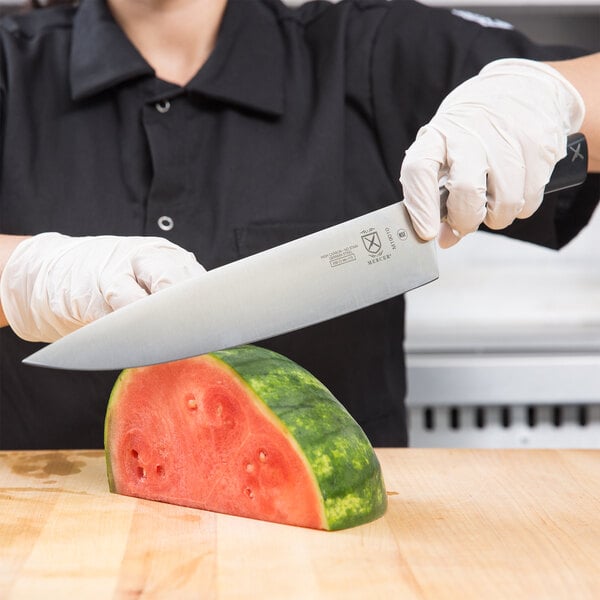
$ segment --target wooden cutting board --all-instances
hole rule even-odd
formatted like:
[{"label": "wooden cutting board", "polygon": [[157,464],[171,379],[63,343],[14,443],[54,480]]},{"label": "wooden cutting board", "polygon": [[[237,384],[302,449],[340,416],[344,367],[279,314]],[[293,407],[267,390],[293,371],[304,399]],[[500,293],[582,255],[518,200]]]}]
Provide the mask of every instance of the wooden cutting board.
[{"label": "wooden cutting board", "polygon": [[0,452],[0,599],[34,598],[83,600],[116,598],[273,599],[470,599],[600,599],[600,451],[466,450],[379,449],[389,496],[389,512],[376,522],[341,532],[323,532],[239,518],[109,494],[102,452]]}]

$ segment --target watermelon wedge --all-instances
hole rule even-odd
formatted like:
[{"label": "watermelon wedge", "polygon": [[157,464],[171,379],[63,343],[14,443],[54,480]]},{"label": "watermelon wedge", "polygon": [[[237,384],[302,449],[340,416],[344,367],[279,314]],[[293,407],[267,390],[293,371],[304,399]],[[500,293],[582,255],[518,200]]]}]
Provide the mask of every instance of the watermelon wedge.
[{"label": "watermelon wedge", "polygon": [[256,346],[244,346],[174,362],[124,370],[119,376],[110,397],[105,424],[105,446],[110,490],[115,493],[269,521],[326,530],[342,529],[373,521],[386,511],[387,497],[379,462],[367,437],[347,411],[317,379],[297,364],[278,354]]}]

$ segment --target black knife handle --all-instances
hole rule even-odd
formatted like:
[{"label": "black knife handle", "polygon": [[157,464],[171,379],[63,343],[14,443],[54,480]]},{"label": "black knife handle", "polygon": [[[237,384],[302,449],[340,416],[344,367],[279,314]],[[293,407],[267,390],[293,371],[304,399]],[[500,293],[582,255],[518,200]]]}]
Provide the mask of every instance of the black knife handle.
[{"label": "black knife handle", "polygon": [[576,133],[569,136],[567,140],[567,155],[557,163],[553,171],[550,179],[544,190],[544,194],[550,193],[581,185],[585,180],[587,175],[588,161],[588,150],[586,138],[583,133]]},{"label": "black knife handle", "polygon": [[[556,164],[549,181],[544,189],[544,195],[578,186],[586,180],[588,163],[588,151],[587,142],[584,134],[579,132],[570,135],[567,139],[567,155]],[[440,212],[441,220],[445,220],[447,213],[446,203],[448,195],[448,191],[444,184],[446,179],[444,178],[440,186]]]}]

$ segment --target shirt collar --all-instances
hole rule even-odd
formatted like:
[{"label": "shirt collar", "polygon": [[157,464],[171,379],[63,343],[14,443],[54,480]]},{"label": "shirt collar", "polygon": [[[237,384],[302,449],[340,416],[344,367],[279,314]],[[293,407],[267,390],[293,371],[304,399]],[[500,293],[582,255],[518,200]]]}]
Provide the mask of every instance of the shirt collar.
[{"label": "shirt collar", "polygon": [[[276,115],[282,114],[284,106],[284,81],[283,42],[275,16],[262,3],[246,0],[228,0],[216,46],[207,62],[186,87],[190,91],[210,97],[216,100]],[[95,95],[124,82],[143,76],[152,76],[155,72],[131,43],[113,18],[104,0],[83,0],[75,17],[70,65],[70,74],[72,97],[77,100]]]}]

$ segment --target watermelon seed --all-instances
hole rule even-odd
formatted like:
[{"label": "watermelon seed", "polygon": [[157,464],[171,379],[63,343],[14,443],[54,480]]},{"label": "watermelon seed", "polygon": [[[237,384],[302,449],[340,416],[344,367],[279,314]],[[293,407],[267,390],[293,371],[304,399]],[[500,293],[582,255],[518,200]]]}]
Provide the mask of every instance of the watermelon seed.
[{"label": "watermelon seed", "polygon": [[247,486],[244,490],[245,495],[249,498],[252,499],[254,498],[254,492],[248,487]]},{"label": "watermelon seed", "polygon": [[246,471],[249,473],[253,472],[255,468],[253,464],[252,463],[248,463],[246,466]]},{"label": "watermelon seed", "polygon": [[146,477],[146,472],[144,468],[142,467],[138,467],[137,470],[138,478],[143,479],[147,478]]},{"label": "watermelon seed", "polygon": [[163,466],[162,465],[158,465],[156,468],[156,472],[158,476],[163,477],[165,476],[165,471]]},{"label": "watermelon seed", "polygon": [[265,450],[260,450],[259,453],[259,460],[264,463],[265,461],[266,463],[267,455],[267,454]]},{"label": "watermelon seed", "polygon": [[139,455],[137,451],[134,449],[132,449],[131,452],[132,457],[135,459],[137,459]]},{"label": "watermelon seed", "polygon": [[198,405],[196,400],[193,394],[190,394],[187,399],[187,406],[189,410],[194,411],[198,409]]}]

